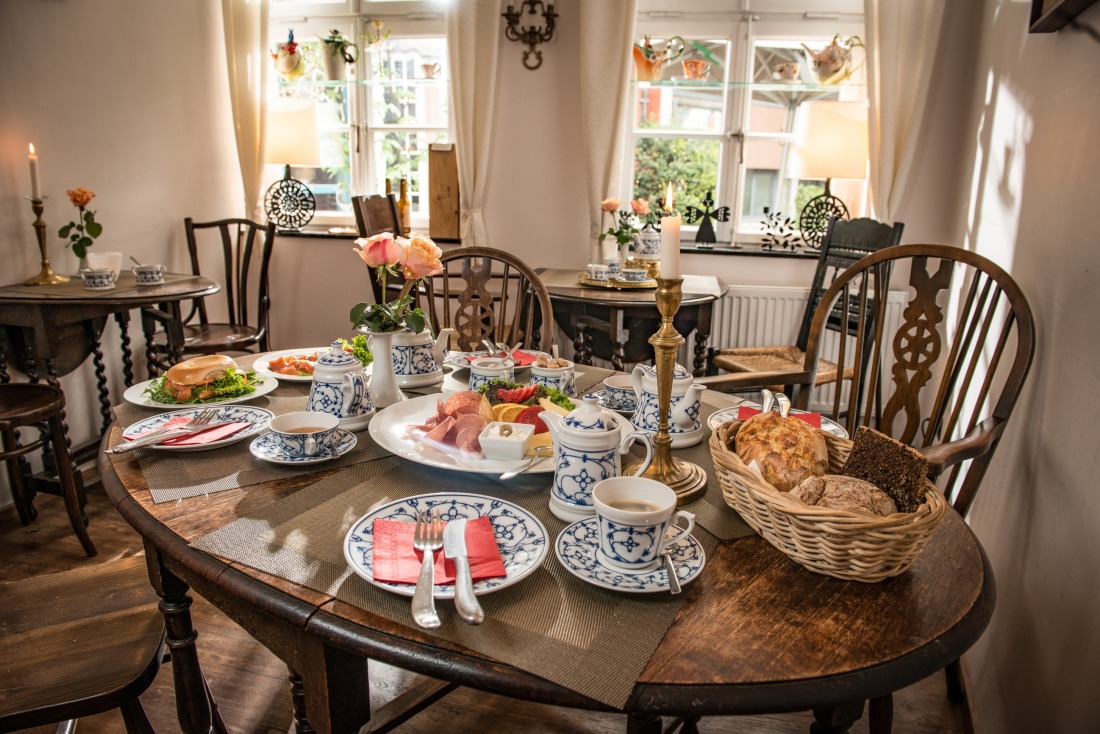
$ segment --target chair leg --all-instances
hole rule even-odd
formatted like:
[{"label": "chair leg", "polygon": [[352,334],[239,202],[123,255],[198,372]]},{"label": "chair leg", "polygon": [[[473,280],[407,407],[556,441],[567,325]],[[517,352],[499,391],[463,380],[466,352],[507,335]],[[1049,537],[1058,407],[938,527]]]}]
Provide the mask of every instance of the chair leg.
[{"label": "chair leg", "polygon": [[945,666],[945,672],[948,696],[951,701],[960,702],[965,698],[965,692],[962,677],[960,660],[958,659]]},{"label": "chair leg", "polygon": [[[8,457],[4,462],[10,488],[20,521],[21,526],[26,526],[33,522],[36,516],[36,512],[26,492],[23,480],[23,472],[20,463],[20,457]],[[3,435],[3,448],[5,451],[14,449],[16,442],[13,434],[5,431]]]},{"label": "chair leg", "polygon": [[54,449],[58,476],[61,484],[64,502],[72,526],[87,556],[94,557],[97,552],[87,530],[77,486],[73,473],[74,471],[65,438],[65,431],[60,416],[56,415],[49,419],[51,439]]},{"label": "chair leg", "polygon": [[139,698],[135,698],[121,705],[120,708],[127,734],[155,734],[155,731],[150,722],[141,704]]},{"label": "chair leg", "polygon": [[871,699],[869,705],[868,721],[870,734],[890,734],[892,728],[893,708],[892,694],[887,694],[883,696]]}]

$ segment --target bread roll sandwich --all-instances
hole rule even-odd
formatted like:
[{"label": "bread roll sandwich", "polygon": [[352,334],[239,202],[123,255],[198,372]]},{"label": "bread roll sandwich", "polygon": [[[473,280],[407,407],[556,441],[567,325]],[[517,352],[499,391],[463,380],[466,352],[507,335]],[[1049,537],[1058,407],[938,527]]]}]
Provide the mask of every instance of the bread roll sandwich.
[{"label": "bread roll sandwich", "polygon": [[171,367],[161,379],[155,380],[144,391],[154,402],[171,403],[194,403],[238,397],[255,391],[255,384],[263,380],[253,372],[241,372],[233,359],[224,355],[203,355],[179,363]]}]

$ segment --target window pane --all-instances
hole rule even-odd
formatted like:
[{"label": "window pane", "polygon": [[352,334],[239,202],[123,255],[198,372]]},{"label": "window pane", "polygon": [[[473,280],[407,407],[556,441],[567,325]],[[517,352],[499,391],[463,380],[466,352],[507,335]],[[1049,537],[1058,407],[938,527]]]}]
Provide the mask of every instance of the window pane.
[{"label": "window pane", "polygon": [[[750,102],[748,132],[753,133],[789,133],[793,131],[796,110],[799,105],[808,101],[840,99],[841,85],[818,85],[800,41],[778,41],[770,40],[757,42],[754,47],[753,89]],[[784,80],[784,72],[797,75],[792,79]],[[819,42],[807,41],[807,45],[813,46]],[[807,84],[814,88],[808,89]]]},{"label": "window pane", "polygon": [[[371,49],[371,77],[379,82],[372,89],[371,121],[373,125],[448,126],[448,105],[445,39],[392,39]],[[439,64],[441,71],[432,80],[428,79],[424,67]]]},{"label": "window pane", "polygon": [[765,218],[765,210],[791,215],[793,211],[789,198],[790,180],[786,178],[788,144],[782,142],[747,140],[744,149],[744,162],[741,210],[741,229],[756,231]]},{"label": "window pane", "polygon": [[[672,181],[675,187],[675,203],[678,210],[683,211],[689,205],[700,206],[708,192],[716,192],[717,175],[720,158],[720,145],[718,140],[674,138],[638,137],[636,142],[633,198],[647,198],[655,208],[659,199],[663,199],[668,181]],[[720,196],[715,196],[716,201],[721,204]]]},{"label": "window pane", "polygon": [[[724,80],[728,42],[722,41],[710,41],[687,39],[686,49],[678,59],[664,65],[660,71],[661,86],[640,81],[635,87],[634,129],[658,129],[721,133],[723,128],[726,94],[722,84],[707,84]],[[665,46],[665,41],[653,41],[654,52],[654,70]]]},{"label": "window pane", "polygon": [[392,183],[394,193],[399,194],[400,179],[408,179],[408,191],[413,215],[428,216],[428,150],[431,143],[447,142],[446,132],[409,132],[395,131],[375,131],[372,139],[374,160],[379,163],[376,167],[377,177],[374,191],[384,191],[387,177]]}]

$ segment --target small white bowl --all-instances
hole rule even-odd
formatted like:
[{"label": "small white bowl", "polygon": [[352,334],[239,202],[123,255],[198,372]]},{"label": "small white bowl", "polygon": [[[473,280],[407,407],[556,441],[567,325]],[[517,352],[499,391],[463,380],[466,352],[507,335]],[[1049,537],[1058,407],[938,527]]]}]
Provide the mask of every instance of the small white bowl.
[{"label": "small white bowl", "polygon": [[[534,433],[535,426],[528,424],[523,424],[495,421],[488,424],[479,436],[479,441],[482,451],[487,458],[501,460],[518,460],[524,458],[530,440]],[[502,435],[502,429],[506,429],[509,435]]]}]

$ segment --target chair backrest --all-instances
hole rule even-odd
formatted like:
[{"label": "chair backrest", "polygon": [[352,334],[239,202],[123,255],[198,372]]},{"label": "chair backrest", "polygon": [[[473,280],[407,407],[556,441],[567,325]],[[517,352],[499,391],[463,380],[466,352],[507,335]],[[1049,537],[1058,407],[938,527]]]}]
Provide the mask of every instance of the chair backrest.
[{"label": "chair backrest", "polygon": [[[222,274],[216,278],[221,282],[229,324],[255,326],[261,333],[261,349],[266,351],[270,302],[269,291],[269,269],[275,236],[276,225],[274,221],[262,224],[246,219],[229,219],[207,222],[196,222],[189,217],[185,219],[185,230],[193,274],[200,275],[200,247],[213,247],[213,242],[220,242],[222,257]],[[191,312],[184,321],[190,321],[197,311],[201,324],[209,323],[205,299],[197,299]],[[256,299],[248,297],[253,281],[256,287]]]},{"label": "chair backrest", "polygon": [[430,318],[434,327],[454,328],[452,343],[462,350],[478,350],[482,339],[488,338],[493,342],[502,341],[512,345],[522,340],[527,348],[548,351],[553,338],[552,307],[548,292],[536,273],[518,258],[508,252],[486,247],[460,247],[445,252],[441,258],[444,272],[426,280],[426,293]]},{"label": "chair backrest", "polygon": [[[812,384],[824,344],[823,331],[831,312],[839,306],[843,319],[874,319],[875,327],[867,334],[858,330],[855,339],[838,339],[836,361],[854,373],[851,391],[843,398],[843,369],[838,370],[831,407],[825,413],[837,421],[846,413],[846,428],[852,433],[857,425],[869,425],[903,442],[924,449],[983,433],[985,450],[967,466],[956,462],[942,489],[962,515],[967,511],[1020,393],[1032,360],[1035,336],[1031,311],[1025,296],[1007,272],[984,257],[960,248],[937,245],[900,245],[871,254],[841,273],[823,296],[812,321],[807,348],[805,378],[812,389],[799,391],[798,407],[810,406],[813,391],[825,386]],[[910,298],[897,331],[884,334],[890,267],[903,262],[909,266]]]},{"label": "chair backrest", "polygon": [[[805,350],[813,315],[825,291],[840,273],[868,254],[899,244],[905,224],[897,221],[893,226],[868,218],[860,218],[853,220],[843,220],[832,217],[829,222],[822,244],[817,267],[796,344],[800,349]],[[830,325],[839,329],[839,323],[834,318]]]},{"label": "chair backrest", "polygon": [[[397,200],[394,194],[384,195],[352,196],[352,205],[360,237],[368,237],[390,231],[394,236],[405,236],[401,223],[397,205]],[[371,278],[371,284],[377,304],[382,302],[381,284],[375,278]],[[399,290],[404,281],[403,276],[399,273],[387,280],[394,289]]]}]

